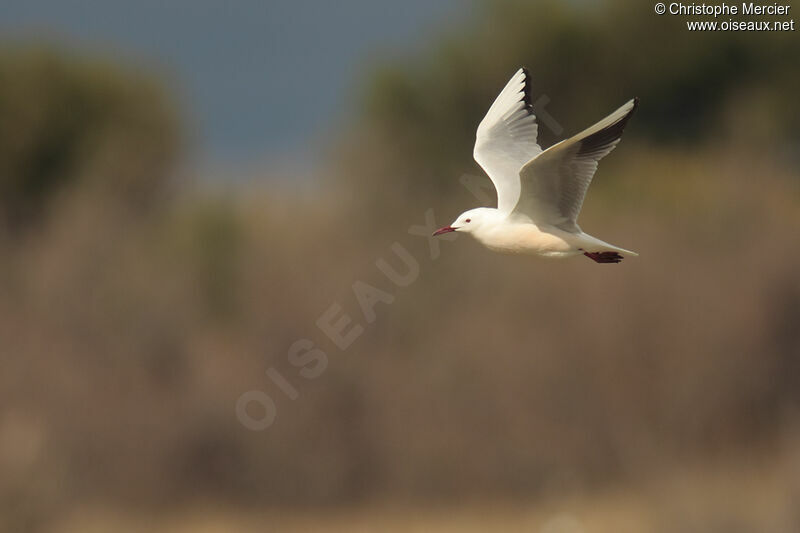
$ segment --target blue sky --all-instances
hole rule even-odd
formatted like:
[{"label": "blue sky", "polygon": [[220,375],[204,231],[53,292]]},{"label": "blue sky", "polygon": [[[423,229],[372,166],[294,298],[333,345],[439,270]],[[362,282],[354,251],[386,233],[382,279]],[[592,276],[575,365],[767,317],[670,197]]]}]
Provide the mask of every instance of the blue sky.
[{"label": "blue sky", "polygon": [[343,0],[335,3],[322,0],[240,0],[232,2],[201,0],[81,0],[5,0],[0,3],[0,35],[3,40],[44,41],[146,66],[164,74],[190,121],[195,157],[217,164],[281,162],[314,157],[334,129],[351,112],[357,82],[369,62],[387,55],[407,52],[426,42],[438,27],[447,26],[454,17],[463,17],[464,0]]}]

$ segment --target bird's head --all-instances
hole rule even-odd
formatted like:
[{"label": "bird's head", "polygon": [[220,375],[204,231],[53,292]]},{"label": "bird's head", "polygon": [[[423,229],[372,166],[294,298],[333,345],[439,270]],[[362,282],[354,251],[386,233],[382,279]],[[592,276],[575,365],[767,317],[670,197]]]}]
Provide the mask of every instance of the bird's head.
[{"label": "bird's head", "polygon": [[495,209],[481,207],[469,210],[463,213],[452,223],[448,226],[442,227],[433,233],[434,236],[456,231],[469,233],[475,231],[491,217],[491,212],[496,211]]}]

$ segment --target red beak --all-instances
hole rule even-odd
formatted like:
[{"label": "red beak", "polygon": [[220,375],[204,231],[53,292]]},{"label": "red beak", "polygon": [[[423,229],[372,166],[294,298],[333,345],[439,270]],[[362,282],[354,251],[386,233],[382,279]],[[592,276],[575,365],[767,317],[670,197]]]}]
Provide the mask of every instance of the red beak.
[{"label": "red beak", "polygon": [[456,231],[456,229],[450,226],[446,226],[436,230],[433,234],[433,236],[437,236],[443,234]]}]

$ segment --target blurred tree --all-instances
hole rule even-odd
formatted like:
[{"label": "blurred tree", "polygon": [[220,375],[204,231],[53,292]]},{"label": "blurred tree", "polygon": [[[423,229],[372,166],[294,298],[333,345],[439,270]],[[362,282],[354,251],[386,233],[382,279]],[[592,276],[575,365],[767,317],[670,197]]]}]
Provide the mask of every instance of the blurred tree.
[{"label": "blurred tree", "polygon": [[16,234],[41,219],[56,193],[85,182],[99,187],[105,197],[138,212],[149,205],[165,185],[178,149],[178,123],[172,107],[160,87],[147,77],[137,72],[48,49],[15,47],[0,50],[0,192],[0,219],[6,230]]}]

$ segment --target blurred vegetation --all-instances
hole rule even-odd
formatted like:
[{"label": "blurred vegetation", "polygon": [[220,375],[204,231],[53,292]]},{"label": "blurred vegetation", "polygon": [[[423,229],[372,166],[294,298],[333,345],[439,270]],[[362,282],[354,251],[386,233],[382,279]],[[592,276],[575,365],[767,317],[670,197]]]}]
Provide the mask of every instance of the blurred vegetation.
[{"label": "blurred vegetation", "polygon": [[14,232],[35,223],[43,217],[55,195],[84,181],[102,189],[106,200],[141,211],[146,210],[163,191],[177,156],[178,121],[166,96],[155,81],[100,61],[71,57],[46,48],[31,48],[17,46],[0,49],[0,157],[0,213],[7,230]]},{"label": "blurred vegetation", "polygon": [[[173,163],[180,163],[181,125],[170,99],[148,73],[51,50],[4,47],[0,53],[0,204],[6,239],[0,240],[0,335],[3,358],[0,386],[0,531],[52,531],[80,504],[122,508],[141,522],[146,513],[213,503],[239,510],[385,502],[395,505],[503,501],[515,506],[570,505],[592,519],[586,531],[794,531],[800,526],[795,507],[800,429],[800,283],[800,251],[790,246],[800,232],[797,38],[789,34],[687,33],[678,17],[655,17],[649,4],[618,1],[586,3],[479,2],[469,22],[448,29],[419,56],[376,66],[365,75],[362,112],[347,135],[336,140],[327,174],[311,194],[252,183],[232,189],[174,181]],[[619,149],[601,165],[580,221],[587,230],[642,254],[609,269],[581,260],[554,262],[490,254],[467,239],[442,243],[442,258],[430,262],[426,240],[406,234],[431,206],[442,224],[477,202],[457,181],[462,172],[480,173],[470,159],[475,127],[497,91],[521,63],[535,74],[535,95],[548,95],[547,110],[565,129],[559,136],[540,125],[543,145],[580,130],[636,94],[643,102]],[[378,304],[376,323],[367,324],[349,288],[356,279],[395,291],[373,266],[397,239],[420,261],[420,280],[397,292],[393,305]],[[279,407],[276,424],[263,434],[245,430],[233,412],[240,394],[253,389],[267,392]],[[367,330],[347,352],[339,351],[314,324],[334,301]],[[316,380],[306,380],[286,358],[289,345],[310,337],[329,355],[328,369]],[[299,392],[292,402],[264,376],[274,366]],[[546,524],[538,511],[524,527]]]}]

